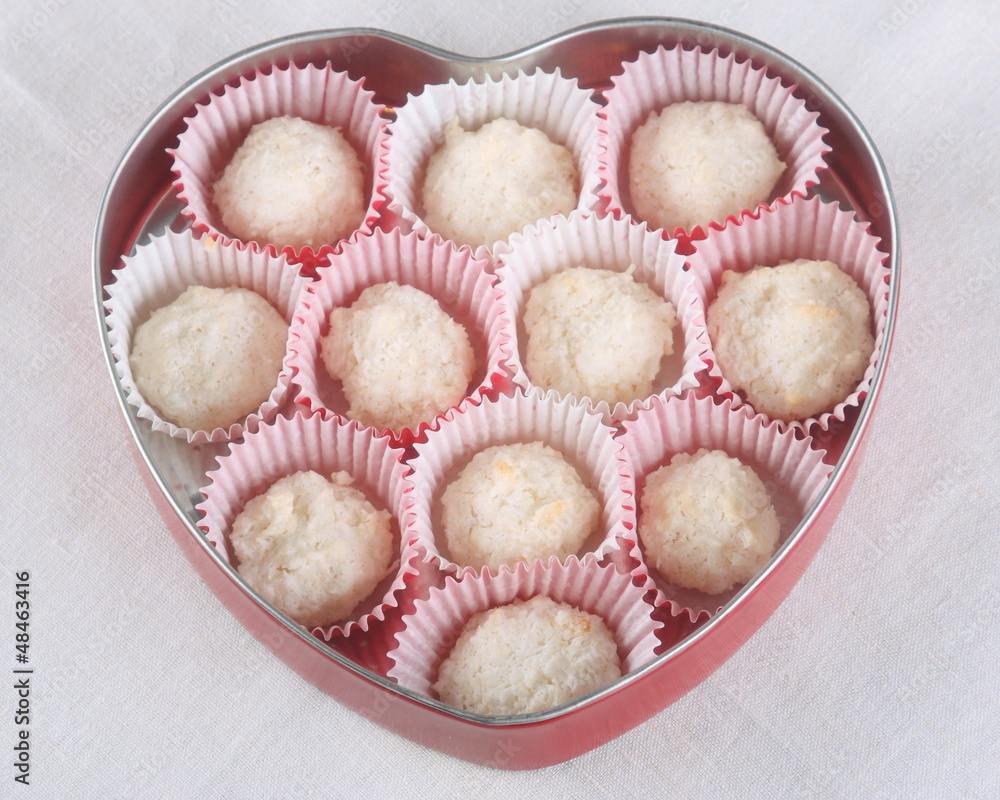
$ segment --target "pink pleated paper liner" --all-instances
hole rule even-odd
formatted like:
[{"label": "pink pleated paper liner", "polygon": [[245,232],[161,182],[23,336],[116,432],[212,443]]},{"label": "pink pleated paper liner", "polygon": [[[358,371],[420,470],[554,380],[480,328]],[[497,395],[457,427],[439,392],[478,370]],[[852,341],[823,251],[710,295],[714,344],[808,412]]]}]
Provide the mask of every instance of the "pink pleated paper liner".
[{"label": "pink pleated paper liner", "polygon": [[387,610],[397,606],[409,576],[416,573],[416,551],[410,546],[412,517],[408,509],[412,490],[401,450],[393,447],[389,439],[355,424],[297,413],[290,417],[280,417],[232,446],[229,454],[219,459],[219,468],[207,474],[208,484],[201,490],[205,499],[196,507],[204,515],[199,525],[210,542],[233,564],[228,537],[234,521],[248,501],[263,493],[277,480],[299,471],[312,470],[325,477],[343,470],[353,477],[352,487],[360,490],[374,506],[391,512],[397,558],[388,575],[346,621],[313,632],[327,639],[350,634],[355,630],[367,631],[373,620],[384,621]]},{"label": "pink pleated paper liner", "polygon": [[[678,322],[675,330],[673,354],[665,358],[654,384],[654,396],[673,396],[698,385],[699,375],[706,366],[702,359],[708,343],[703,296],[685,269],[685,257],[676,253],[676,241],[664,239],[644,223],[636,223],[630,218],[618,219],[574,212],[568,218],[558,217],[542,221],[513,237],[507,250],[497,257],[497,275],[503,303],[513,324],[514,339],[510,361],[513,382],[527,392],[536,387],[524,368],[527,338],[523,323],[524,310],[532,288],[560,271],[579,266],[622,272],[636,264],[635,280],[646,284],[674,306]],[[608,402],[566,392],[565,397],[590,406],[610,424],[630,416],[651,399],[647,397],[611,408]]]},{"label": "pink pleated paper liner", "polygon": [[631,495],[632,480],[619,445],[614,439],[615,431],[585,407],[560,400],[554,393],[544,394],[537,390],[527,395],[520,392],[476,403],[468,402],[450,412],[425,434],[424,440],[413,445],[417,455],[410,463],[413,470],[415,543],[428,559],[437,563],[446,572],[464,576],[477,570],[452,561],[440,536],[440,500],[447,486],[478,452],[495,445],[540,441],[560,453],[574,467],[602,506],[598,530],[576,555],[584,561],[598,560],[619,546],[619,539],[630,543],[634,536],[634,510]]},{"label": "pink pleated paper liner", "polygon": [[[647,475],[670,461],[676,453],[694,453],[700,449],[721,450],[751,467],[765,485],[780,522],[779,554],[825,486],[833,468],[824,461],[825,451],[816,447],[809,436],[801,438],[730,400],[720,400],[690,392],[683,397],[662,401],[657,398],[648,409],[642,409],[634,419],[623,422],[623,431],[618,437],[631,464],[636,479],[634,505],[641,516],[640,500]],[[660,577],[653,566],[646,563],[641,542],[636,535],[632,554],[639,565],[633,572],[634,577],[656,593],[656,607],[669,603],[672,615],[686,615],[694,622],[712,615],[729,602],[741,587],[716,595],[671,585]]]},{"label": "pink pleated paper liner", "polygon": [[[358,230],[366,234],[372,229],[384,200],[380,159],[381,143],[387,123],[380,115],[384,107],[374,101],[373,93],[363,88],[363,81],[356,81],[327,65],[323,67],[316,66],[272,68],[241,79],[237,86],[229,86],[196,106],[194,114],[186,118],[187,128],[180,134],[177,147],[169,151],[174,160],[175,188],[186,205],[182,213],[192,220],[197,230],[217,236],[225,243],[235,238],[225,229],[213,200],[214,185],[253,125],[271,118],[287,115],[338,128],[355,150],[365,170],[365,189],[370,202]],[[321,248],[283,246],[279,244],[257,243],[315,267],[338,242]]]},{"label": "pink pleated paper liner", "polygon": [[275,376],[275,385],[266,402],[254,413],[224,429],[205,431],[180,427],[165,419],[142,398],[135,385],[129,361],[132,339],[137,327],[147,320],[152,312],[171,303],[190,286],[198,285],[213,288],[236,287],[252,290],[266,299],[290,323],[305,282],[283,256],[253,248],[221,243],[211,238],[196,238],[190,230],[179,232],[169,230],[135,249],[134,254],[123,258],[123,266],[114,271],[114,281],[108,288],[108,298],[104,303],[111,347],[118,375],[129,403],[135,407],[139,417],[150,421],[153,429],[192,442],[216,442],[239,437],[246,430],[252,431],[263,421],[272,419],[288,394],[290,370],[287,346],[280,374]]},{"label": "pink pleated paper liner", "polygon": [[[390,126],[391,134],[386,140],[384,160],[387,166],[387,218],[425,237],[433,233],[422,219],[421,187],[428,158],[444,140],[444,130],[450,120],[457,118],[465,130],[476,130],[487,122],[500,118],[512,119],[525,126],[541,130],[554,142],[567,147],[573,156],[580,182],[578,208],[587,209],[596,203],[597,178],[596,174],[597,106],[590,91],[581,89],[576,80],[563,77],[558,69],[553,73],[525,72],[461,84],[455,82],[426,86],[420,94],[408,96],[406,103],[397,110],[397,118]],[[474,248],[478,257],[487,259],[500,242]]]},{"label": "pink pleated paper liner", "polygon": [[[879,249],[880,241],[869,232],[869,225],[858,220],[853,212],[843,210],[835,203],[825,202],[818,197],[806,198],[796,197],[756,216],[748,216],[721,227],[711,226],[705,239],[696,243],[696,252],[688,258],[692,276],[703,286],[707,310],[715,298],[725,270],[744,272],[756,266],[772,266],[797,259],[830,260],[854,279],[871,303],[875,346],[865,373],[856,390],[831,410],[817,417],[793,422],[778,420],[779,426],[805,430],[816,427],[826,432],[834,421],[843,422],[848,409],[859,406],[866,396],[884,345],[884,329],[887,317],[889,270],[886,263],[888,256]],[[721,373],[709,339],[709,348],[703,355],[709,364],[709,376],[718,383],[717,393],[733,400],[737,406],[745,401]]]},{"label": "pink pleated paper liner", "polygon": [[463,626],[473,614],[520,599],[525,600],[544,594],[556,602],[563,602],[602,618],[616,638],[624,676],[653,660],[660,624],[652,619],[650,606],[644,601],[644,590],[633,584],[629,576],[593,562],[584,563],[572,558],[564,564],[553,558],[547,565],[537,560],[530,567],[522,562],[512,571],[504,568],[497,574],[468,575],[459,580],[449,577],[442,588],[432,588],[428,599],[416,601],[413,613],[402,618],[406,628],[397,635],[398,646],[388,654],[394,664],[388,675],[402,686],[434,698],[432,687],[441,663],[448,654]]},{"label": "pink pleated paper liner", "polygon": [[[601,114],[597,175],[604,182],[600,192],[603,208],[616,216],[634,213],[629,195],[628,160],[630,141],[635,130],[651,113],[671,104],[686,101],[719,101],[744,105],[761,121],[787,168],[766,203],[804,193],[818,182],[818,172],[826,167],[824,155],[831,150],[822,139],[828,131],[818,123],[818,112],[810,111],[804,100],[796,96],[796,87],[784,85],[779,78],[768,76],[766,70],[731,54],[723,57],[718,50],[686,49],[678,46],[641,54],[632,62],[625,64],[623,74],[613,78],[613,87],[605,93],[607,104]],[[666,231],[676,237],[697,232],[697,225],[694,231]]]},{"label": "pink pleated paper liner", "polygon": [[[330,378],[320,357],[319,339],[328,333],[330,311],[336,307],[349,307],[367,287],[391,281],[412,286],[434,297],[450,316],[465,327],[475,353],[477,368],[469,388],[469,396],[478,397],[507,381],[504,366],[507,360],[511,337],[509,320],[500,305],[493,277],[485,271],[486,263],[475,258],[468,248],[456,248],[449,242],[422,239],[415,234],[393,229],[388,231],[379,230],[350,242],[330,258],[330,265],[317,270],[318,279],[307,288],[291,331],[291,365],[295,371],[291,382],[298,390],[295,402],[314,410],[346,419],[349,406],[339,381]],[[407,446],[432,420],[399,431],[384,430],[397,441]]]}]

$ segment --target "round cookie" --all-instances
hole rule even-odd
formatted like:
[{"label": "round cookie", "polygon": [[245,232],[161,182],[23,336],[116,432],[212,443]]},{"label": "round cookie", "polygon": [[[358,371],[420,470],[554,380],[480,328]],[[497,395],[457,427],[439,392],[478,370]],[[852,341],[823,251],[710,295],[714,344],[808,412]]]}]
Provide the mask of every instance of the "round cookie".
[{"label": "round cookie", "polygon": [[831,262],[800,260],[773,267],[758,267],[746,273],[724,272],[718,295],[707,312],[708,330],[721,372],[737,391],[742,392],[753,409],[782,420],[802,420],[830,410],[848,397],[862,379],[874,348],[869,301],[853,279]]},{"label": "round cookie", "polygon": [[632,136],[628,170],[632,205],[638,217],[669,232],[679,228],[689,230],[696,225],[724,219],[745,209],[754,209],[760,202],[767,201],[785,167],[763,125],[745,106],[715,101],[699,102],[686,101],[669,105],[659,112],[654,111]]},{"label": "round cookie", "polygon": [[441,701],[466,711],[486,715],[509,715],[542,711],[599,688],[621,677],[621,668],[614,636],[601,618],[578,610],[572,606],[538,595],[527,601],[517,601],[476,614],[470,618],[446,660],[442,663],[434,689]]},{"label": "round cookie", "polygon": [[717,595],[750,580],[767,562],[776,550],[780,531],[779,521],[765,487],[753,470],[722,451],[701,449],[693,455],[681,453],[674,456],[669,464],[648,475],[640,499],[639,534],[647,559],[665,580],[677,586]]},{"label": "round cookie", "polygon": [[292,474],[275,482],[265,493],[249,501],[233,523],[230,541],[237,559],[239,573],[267,600],[306,627],[329,625],[345,620],[363,599],[369,596],[391,567],[393,542],[388,511],[376,510],[360,491],[351,487],[348,473],[335,473],[329,481],[313,471]]},{"label": "round cookie", "polygon": [[600,505],[574,468],[555,450],[539,442],[493,446],[477,453],[445,490],[441,499],[441,529],[450,559],[460,565],[480,569],[485,565],[495,572],[502,565],[513,567],[516,562],[556,556],[560,559],[577,553],[597,528],[600,517]]},{"label": "round cookie", "polygon": [[322,361],[331,377],[341,381],[349,404],[348,416],[368,424],[393,429],[413,428],[456,405],[465,397],[476,368],[474,351],[464,327],[449,316],[434,298],[411,286],[390,282],[366,288],[350,308],[336,308],[330,313],[328,334],[320,340]]},{"label": "round cookie", "polygon": [[338,129],[289,116],[271,118],[253,126],[214,187],[214,202],[229,233],[242,240],[299,248],[305,246],[316,248],[345,238],[363,222],[365,208],[363,169],[354,150]]},{"label": "round cookie", "polygon": [[525,370],[532,383],[545,389],[553,389],[564,395],[586,396],[595,402],[606,401],[611,407],[620,402],[625,404],[650,396],[663,356],[673,352],[673,328],[677,320],[673,306],[644,284],[633,280],[631,273],[578,267],[559,272],[532,289],[525,305],[524,326],[527,336],[525,351]]},{"label": "round cookie", "polygon": [[264,403],[277,383],[285,350],[288,328],[287,323],[263,297],[248,289],[190,286],[169,305],[156,310],[136,329],[128,362],[139,394],[165,419],[181,427],[207,431],[228,427],[255,410]]},{"label": "round cookie", "polygon": [[465,131],[454,118],[445,128],[445,142],[430,156],[422,189],[423,220],[435,232],[458,243],[473,246],[492,245],[531,223],[558,213],[567,214],[577,205],[577,175],[571,154],[566,148],[553,142],[540,130],[525,127],[512,120],[501,118],[487,123],[474,132]]}]

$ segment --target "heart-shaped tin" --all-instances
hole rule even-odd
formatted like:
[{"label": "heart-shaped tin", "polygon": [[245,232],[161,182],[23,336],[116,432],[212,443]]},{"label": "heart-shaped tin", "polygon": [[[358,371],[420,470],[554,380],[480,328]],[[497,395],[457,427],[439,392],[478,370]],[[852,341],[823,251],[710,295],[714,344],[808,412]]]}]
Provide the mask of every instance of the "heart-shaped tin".
[{"label": "heart-shaped tin", "polygon": [[[868,134],[843,102],[808,70],[767,45],[734,32],[701,23],[661,18],[615,20],[582,27],[496,58],[466,58],[382,31],[351,29],[307,33],[269,42],[228,58],[185,84],[155,112],[125,151],[109,183],[97,223],[93,255],[96,302],[103,347],[139,469],[166,524],[199,574],[241,622],[277,655],[319,688],[373,721],[415,741],[469,761],[511,769],[542,767],[570,759],[631,729],[696,686],[746,641],[777,607],[806,568],[830,530],[856,474],[885,371],[897,305],[900,262],[896,212],[885,170]],[[394,652],[405,638],[406,620],[445,580],[433,560],[404,555],[392,603],[345,635],[311,633],[269,603],[250,587],[202,529],[202,490],[230,446],[226,441],[188,441],[155,431],[130,402],[117,368],[106,308],[121,260],[152,235],[187,228],[170,155],[196,106],[255,72],[311,65],[346,73],[372,93],[387,122],[408,97],[428,85],[467,80],[483,81],[538,70],[574,78],[600,102],[624,63],[663,47],[712,52],[737,63],[747,62],[788,89],[821,124],[828,152],[817,182],[787,204],[803,203],[802,194],[818,197],[856,217],[885,253],[886,278],[871,289],[879,296],[878,349],[857,397],[836,419],[812,428],[812,462],[814,487],[783,535],[779,551],[752,581],[725,596],[719,607],[678,614],[673,602],[653,601],[659,590],[636,564],[642,557],[632,543],[607,559],[623,576],[632,571],[632,588],[648,599],[659,642],[656,653],[616,682],[547,711],[499,719],[461,712],[394,680]],[[699,388],[689,389],[663,418],[672,421],[722,413],[751,415],[718,381],[714,364],[707,360]],[[389,229],[406,223],[378,196],[370,204],[364,225]],[[802,429],[780,430],[761,422],[762,438],[799,437],[791,452],[802,451]],[[696,253],[701,232],[694,231],[683,245]],[[830,477],[816,479],[817,463]],[[714,253],[725,243],[714,242],[709,250]]]}]

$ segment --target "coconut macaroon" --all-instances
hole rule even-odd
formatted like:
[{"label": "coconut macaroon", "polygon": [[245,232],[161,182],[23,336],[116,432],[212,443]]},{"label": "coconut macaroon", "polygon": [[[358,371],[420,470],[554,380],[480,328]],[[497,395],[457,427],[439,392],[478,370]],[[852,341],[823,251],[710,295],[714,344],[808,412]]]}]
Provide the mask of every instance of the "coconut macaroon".
[{"label": "coconut macaroon", "polygon": [[263,404],[277,384],[286,345],[288,326],[279,313],[260,295],[248,289],[190,286],[170,304],[155,311],[136,329],[128,362],[139,394],[165,419],[183,428],[205,431],[229,427]]},{"label": "coconut macaroon", "polygon": [[310,627],[334,624],[347,618],[387,574],[391,566],[393,543],[389,512],[376,509],[360,491],[350,486],[352,478],[345,472],[334,473],[330,481],[310,470],[279,479],[263,494],[249,501],[233,523],[230,541],[238,562],[238,571],[257,592],[302,625]]},{"label": "coconut macaroon", "polygon": [[764,485],[753,469],[722,451],[701,449],[693,455],[679,453],[669,463],[648,475],[640,499],[639,535],[648,560],[666,581],[680,587],[718,594],[750,580],[766,563],[776,550],[779,537],[779,520]]},{"label": "coconut macaroon", "polygon": [[689,230],[696,225],[717,221],[767,200],[785,167],[763,125],[744,105],[721,102],[698,102],[687,101],[669,105],[660,112],[654,111],[632,136],[628,169],[632,205],[638,217],[669,232],[679,227]]},{"label": "coconut macaroon", "polygon": [[281,116],[264,121],[253,126],[214,187],[214,200],[224,225],[232,235],[240,239],[296,248],[332,244],[347,236],[362,223],[365,211],[363,170],[355,151],[338,129],[290,116]]},{"label": "coconut macaroon", "polygon": [[535,385],[567,394],[589,397],[594,402],[606,401],[612,407],[619,402],[627,404],[650,395],[663,357],[673,352],[673,328],[677,319],[672,304],[644,284],[632,279],[633,268],[623,272],[576,267],[557,273],[532,289],[525,306],[524,326],[527,337],[525,352],[525,371]]},{"label": "coconut macaroon", "polygon": [[557,556],[561,559],[577,553],[597,528],[600,516],[599,503],[574,467],[557,451],[540,442],[492,446],[476,454],[444,491],[441,500],[441,529],[450,559],[460,565],[481,569],[484,565],[495,571],[502,565],[513,567],[517,562]]},{"label": "coconut macaroon", "polygon": [[433,688],[441,701],[468,712],[486,715],[509,715],[542,711],[599,688],[621,677],[621,667],[614,636],[600,617],[583,612],[568,604],[556,602],[539,594],[527,601],[518,601],[473,615],[467,623],[449,655],[440,667],[438,678]]},{"label": "coconut macaroon", "polygon": [[558,213],[567,214],[577,205],[577,177],[573,159],[568,149],[553,142],[540,130],[525,127],[510,119],[500,118],[485,124],[474,132],[465,131],[455,118],[446,126],[444,143],[430,156],[422,189],[423,221],[435,232],[458,243],[473,246],[492,245],[531,223]]},{"label": "coconut macaroon", "polygon": [[366,288],[350,308],[336,308],[330,313],[328,334],[320,340],[321,358],[330,376],[341,381],[349,405],[348,416],[367,424],[394,429],[413,428],[458,404],[465,396],[476,369],[475,355],[466,330],[446,313],[434,298],[411,286],[390,282]]},{"label": "coconut macaroon", "polygon": [[799,260],[774,267],[758,267],[746,273],[724,272],[717,298],[710,306],[707,315],[708,330],[721,372],[737,391],[742,392],[754,410],[785,420],[805,419],[829,410],[848,397],[862,379],[874,348],[869,300],[854,280],[831,261]]}]

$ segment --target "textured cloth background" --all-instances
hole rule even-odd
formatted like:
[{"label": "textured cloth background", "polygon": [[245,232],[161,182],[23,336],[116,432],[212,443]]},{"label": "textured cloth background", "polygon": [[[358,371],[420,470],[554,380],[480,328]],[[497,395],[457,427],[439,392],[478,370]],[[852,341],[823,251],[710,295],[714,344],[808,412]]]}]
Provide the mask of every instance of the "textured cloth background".
[{"label": "textured cloth background", "polygon": [[[448,0],[265,3],[251,0],[156,4],[2,0],[0,44],[0,139],[3,143],[0,221],[0,276],[3,286],[0,615],[0,796],[133,798],[310,797],[929,797],[1000,797],[996,720],[1000,707],[998,383],[1000,120],[1000,12],[994,1],[947,3],[937,0],[778,4],[761,0],[655,2],[567,0],[549,5],[520,0],[477,5]],[[153,109],[180,84],[230,53],[273,37],[313,29],[352,26],[381,27],[471,56],[499,54],[580,24],[610,17],[659,14],[707,20],[765,40],[810,67],[852,106],[883,153],[900,207],[904,259],[901,312],[888,378],[855,488],[819,557],[777,613],[729,662],[682,700],[613,742],[566,764],[523,774],[473,766],[411,743],[350,712],[296,675],[239,625],[195,574],[157,516],[131,460],[99,343],[89,264],[93,227],[104,187],[122,151]],[[14,726],[7,664],[13,664],[13,572],[31,571],[32,787],[13,783]]]}]

